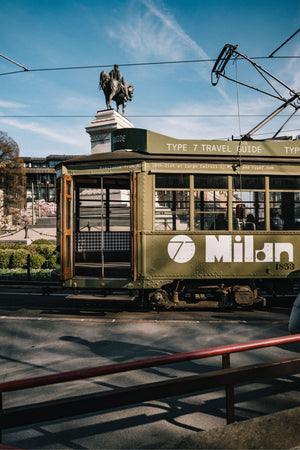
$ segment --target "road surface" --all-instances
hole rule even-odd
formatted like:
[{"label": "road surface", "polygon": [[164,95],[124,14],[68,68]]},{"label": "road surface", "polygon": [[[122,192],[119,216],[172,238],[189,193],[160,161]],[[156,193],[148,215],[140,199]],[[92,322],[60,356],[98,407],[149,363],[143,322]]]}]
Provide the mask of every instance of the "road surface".
[{"label": "road surface", "polygon": [[[82,368],[201,349],[235,343],[286,335],[290,307],[280,307],[267,311],[242,311],[227,313],[216,311],[131,312],[132,304],[124,305],[121,311],[115,312],[97,302],[73,304],[63,296],[18,295],[10,293],[0,295],[0,372],[2,381],[55,373]],[[175,437],[213,428],[225,424],[225,408],[223,389],[194,396],[188,395],[156,401],[108,412],[46,423],[42,423],[18,429],[3,431],[3,443],[24,448],[57,448],[61,449],[78,448],[96,449],[153,448]],[[92,379],[13,393],[4,394],[4,407],[86,393],[98,392],[114,388],[169,379],[178,376],[186,376],[220,368],[221,362],[219,356],[210,359]],[[235,393],[237,421],[299,406],[299,376],[290,376],[274,380],[267,379],[250,385],[237,387]],[[289,357],[298,353],[297,343],[276,348],[262,349],[232,356],[232,367]]]}]

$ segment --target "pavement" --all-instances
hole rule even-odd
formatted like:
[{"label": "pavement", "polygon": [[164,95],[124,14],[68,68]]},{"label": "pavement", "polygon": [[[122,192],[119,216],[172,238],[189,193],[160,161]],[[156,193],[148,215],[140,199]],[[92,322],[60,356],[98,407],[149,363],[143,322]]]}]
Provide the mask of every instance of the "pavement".
[{"label": "pavement", "polygon": [[180,438],[166,443],[162,443],[155,448],[168,449],[170,448],[175,449],[300,449],[300,429],[299,425],[300,417],[300,407],[257,418],[251,419],[241,422],[196,433],[187,437]]},{"label": "pavement", "polygon": [[38,239],[45,239],[49,240],[54,243],[56,243],[56,232],[55,217],[47,217],[45,218],[38,218],[36,225],[29,225],[26,233],[24,228],[3,234],[0,237],[0,243],[7,243],[18,242],[28,244]]}]

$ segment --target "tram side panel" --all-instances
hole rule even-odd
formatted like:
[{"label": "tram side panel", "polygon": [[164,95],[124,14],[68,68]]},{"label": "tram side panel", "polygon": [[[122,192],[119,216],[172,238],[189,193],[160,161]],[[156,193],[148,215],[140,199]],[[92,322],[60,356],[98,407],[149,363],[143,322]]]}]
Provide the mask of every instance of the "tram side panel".
[{"label": "tram side panel", "polygon": [[300,278],[300,256],[298,250],[300,243],[300,235],[296,232],[283,231],[279,232],[265,231],[254,232],[222,231],[206,231],[198,232],[186,230],[170,231],[155,231],[154,220],[154,203],[153,199],[154,183],[154,178],[142,172],[139,176],[138,203],[138,262],[138,278],[136,286],[146,289],[158,289],[177,280],[199,280],[203,283],[220,283],[224,280],[236,280],[236,285],[241,280],[263,281],[262,285],[266,285],[266,280],[273,279],[287,279],[296,280]]},{"label": "tram side panel", "polygon": [[147,243],[145,238],[147,233],[151,232],[153,227],[153,217],[154,213],[153,208],[153,199],[154,179],[145,172],[142,172],[137,175],[137,233],[138,237],[136,242],[137,248],[136,254],[137,258],[135,262],[137,271],[138,287],[142,286],[142,280],[147,279],[147,272],[146,261],[148,256]]},{"label": "tram side panel", "polygon": [[300,256],[298,250],[300,237],[296,234],[277,234],[273,233],[263,234],[228,234],[199,234],[193,233],[179,234],[145,234],[144,243],[147,253],[145,271],[145,277],[155,279],[229,279],[233,278],[242,279],[279,278],[300,277]]}]

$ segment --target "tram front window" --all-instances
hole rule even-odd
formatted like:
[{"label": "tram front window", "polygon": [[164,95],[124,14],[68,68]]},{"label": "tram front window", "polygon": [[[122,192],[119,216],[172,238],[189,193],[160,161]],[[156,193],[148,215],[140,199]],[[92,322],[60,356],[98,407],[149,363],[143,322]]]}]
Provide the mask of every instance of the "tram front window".
[{"label": "tram front window", "polygon": [[83,187],[79,189],[78,228],[80,232],[101,231],[103,226],[103,231],[130,231],[130,189],[124,189],[121,190],[111,189],[87,188]]},{"label": "tram front window", "polygon": [[76,215],[75,254],[75,272],[76,276],[119,278],[128,278],[130,274],[131,238],[131,206],[130,179],[128,175],[119,174],[115,176],[109,176],[76,179]]},{"label": "tram front window", "polygon": [[[78,216],[79,226],[78,228],[80,232],[97,231],[101,230],[102,223],[105,223],[105,215],[102,218],[101,211],[101,202],[102,198],[101,189],[95,188],[79,188],[79,212]],[[103,200],[105,203],[105,190],[103,193]],[[103,213],[105,214],[105,208]]]}]

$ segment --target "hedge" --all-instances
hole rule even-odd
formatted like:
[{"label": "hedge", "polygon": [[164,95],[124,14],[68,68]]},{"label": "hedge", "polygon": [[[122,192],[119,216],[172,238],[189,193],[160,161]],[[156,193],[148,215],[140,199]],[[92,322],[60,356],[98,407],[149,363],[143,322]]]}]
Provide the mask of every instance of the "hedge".
[{"label": "hedge", "polygon": [[38,254],[31,256],[30,261],[30,267],[36,269],[41,269],[45,263],[46,259],[46,258],[39,254]]},{"label": "hedge", "polygon": [[49,259],[55,252],[56,248],[54,244],[46,245],[48,244],[34,244],[36,243],[29,245],[29,251],[30,251],[32,255],[37,254],[39,254],[45,257],[45,259]]},{"label": "hedge", "polygon": [[1,269],[5,268],[9,268],[11,256],[13,252],[12,250],[6,249],[0,249],[0,267]]},{"label": "hedge", "polygon": [[29,245],[18,243],[0,244],[0,269],[9,269],[26,268],[28,255],[30,255],[30,266],[33,268],[39,269],[43,268],[52,269],[56,267],[56,246],[49,241],[44,239],[38,239]]},{"label": "hedge", "polygon": [[27,250],[23,249],[18,249],[11,252],[11,254],[9,268],[15,269],[18,268],[25,268],[27,265],[27,258],[29,253]]}]

